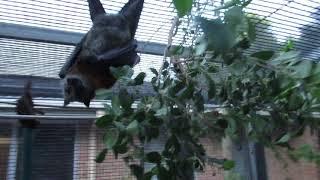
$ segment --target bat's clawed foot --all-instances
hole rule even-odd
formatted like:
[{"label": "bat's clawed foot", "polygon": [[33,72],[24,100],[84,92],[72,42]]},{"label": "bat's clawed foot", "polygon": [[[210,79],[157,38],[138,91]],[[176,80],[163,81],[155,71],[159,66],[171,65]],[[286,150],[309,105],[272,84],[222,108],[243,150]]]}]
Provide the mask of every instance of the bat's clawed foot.
[{"label": "bat's clawed foot", "polygon": [[63,108],[64,107],[66,107],[70,102],[68,100],[64,100]]},{"label": "bat's clawed foot", "polygon": [[90,102],[86,102],[86,103],[83,104],[88,108],[90,107]]}]

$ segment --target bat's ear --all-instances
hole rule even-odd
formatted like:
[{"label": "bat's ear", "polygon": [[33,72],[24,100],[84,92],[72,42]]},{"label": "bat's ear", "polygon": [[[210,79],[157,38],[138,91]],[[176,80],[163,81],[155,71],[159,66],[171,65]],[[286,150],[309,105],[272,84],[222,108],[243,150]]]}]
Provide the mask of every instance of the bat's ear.
[{"label": "bat's ear", "polygon": [[28,80],[24,87],[25,92],[29,92],[31,89],[32,85],[32,81],[30,80]]},{"label": "bat's ear", "polygon": [[95,18],[99,15],[104,14],[106,13],[104,9],[102,4],[101,4],[100,0],[87,0],[88,2],[89,7],[90,15],[92,22],[93,22]]},{"label": "bat's ear", "polygon": [[136,30],[138,26],[138,24],[143,7],[144,1],[145,0],[129,0],[125,5],[120,11],[119,14],[122,14],[128,20],[132,37],[134,37]]}]

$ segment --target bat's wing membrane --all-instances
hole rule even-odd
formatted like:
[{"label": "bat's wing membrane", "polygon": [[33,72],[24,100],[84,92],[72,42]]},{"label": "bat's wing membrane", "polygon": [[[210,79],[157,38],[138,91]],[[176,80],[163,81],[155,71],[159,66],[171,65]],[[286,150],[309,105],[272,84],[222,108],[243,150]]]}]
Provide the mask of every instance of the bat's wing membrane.
[{"label": "bat's wing membrane", "polygon": [[76,46],[71,55],[62,67],[59,73],[59,77],[62,78],[64,78],[67,73],[71,67],[75,64],[77,58],[82,49],[83,44],[86,38],[87,34],[86,34]]}]

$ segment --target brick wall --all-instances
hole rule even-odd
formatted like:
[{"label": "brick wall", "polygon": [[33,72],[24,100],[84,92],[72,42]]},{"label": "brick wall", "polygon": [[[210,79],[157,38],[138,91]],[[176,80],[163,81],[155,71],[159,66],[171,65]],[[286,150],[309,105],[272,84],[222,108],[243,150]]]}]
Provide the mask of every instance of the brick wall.
[{"label": "brick wall", "polygon": [[[111,151],[109,151],[104,162],[100,164],[96,164],[97,171],[96,172],[97,175],[95,180],[132,180],[134,179],[132,175],[131,174],[130,170],[126,165],[122,158],[124,156],[120,155],[119,155],[117,160],[114,155]],[[103,143],[103,133],[102,131],[98,131],[97,136],[97,153],[101,151],[105,146]]]},{"label": "brick wall", "polygon": [[[73,177],[77,180],[125,180],[134,179],[131,174],[129,169],[123,161],[120,155],[118,159],[114,158],[113,154],[109,152],[104,162],[100,164],[96,164],[94,160],[96,156],[104,146],[103,141],[102,143],[103,132],[97,129],[90,124],[82,124],[77,126],[74,149],[70,147],[70,154],[75,153]],[[266,160],[268,179],[273,180],[320,180],[320,168],[313,164],[303,161],[296,163],[289,159],[283,149],[278,149],[281,153],[283,159],[278,158],[271,150],[266,149]],[[217,140],[216,141],[211,138],[201,138],[201,143],[205,145],[208,155],[220,158],[228,158],[231,154],[226,153],[230,147],[222,147],[223,143]],[[0,136],[0,179],[6,179],[6,172],[8,156],[9,145],[7,141],[11,134],[10,129],[7,125],[5,135]],[[196,172],[195,176],[197,180],[222,180],[224,172],[220,169],[215,168],[207,165],[204,172]],[[306,143],[314,145],[314,147],[319,149],[319,138],[315,135],[310,135],[310,132],[306,132],[302,137],[295,140],[291,143],[296,147]],[[145,149],[151,151],[163,147],[164,141],[164,137],[158,141],[153,142]],[[60,154],[53,154],[61,156],[66,155],[62,149],[66,147],[62,145],[55,148],[50,148],[50,151],[56,152],[60,152]],[[58,131],[59,129],[50,126],[50,130],[57,129],[51,133],[53,136],[68,137],[65,133]],[[50,140],[50,138],[47,134],[41,143],[57,144],[61,143]],[[48,171],[53,171],[49,164],[44,168]],[[284,162],[287,162],[288,166],[284,168]],[[61,165],[62,170],[64,165],[62,163]],[[50,153],[50,158],[54,159],[51,155]]]},{"label": "brick wall", "polygon": [[9,154],[10,140],[11,133],[10,124],[2,124],[4,123],[0,124],[0,180],[5,179],[6,179],[7,173],[8,164]]},{"label": "brick wall", "polygon": [[[77,142],[78,154],[79,154],[77,164],[78,172],[75,172],[80,180],[90,180],[90,176],[94,180],[124,180],[135,179],[131,174],[129,169],[124,162],[120,155],[118,159],[115,159],[113,154],[109,151],[104,162],[100,164],[96,164],[94,161],[95,155],[101,151],[104,147],[102,139],[103,135],[103,131],[99,130],[94,127],[86,126],[80,127],[77,134],[78,136]],[[196,173],[196,180],[223,180],[223,170],[215,168],[210,166],[206,166],[205,171]],[[200,140],[204,144],[207,151],[208,155],[220,158],[223,158],[222,151],[222,147],[221,142],[217,141],[212,141],[208,138],[204,138]],[[159,150],[164,144],[165,138],[160,136],[160,139],[153,141],[146,146],[145,150],[150,151]],[[94,147],[90,144],[90,140],[92,143],[92,137],[97,145]],[[149,166],[146,162],[145,167]],[[89,127],[87,129],[84,127]]]},{"label": "brick wall", "polygon": [[[287,154],[287,151],[283,149],[277,148],[281,157],[280,159],[272,150],[268,149],[265,150],[266,161],[268,178],[270,180],[320,180],[320,170],[319,172],[320,167],[317,167],[314,163],[310,163],[303,160],[298,161],[300,162],[295,162],[290,159]],[[319,139],[318,134],[311,134],[308,128],[303,135],[303,136],[296,139],[290,144],[295,147],[299,147],[300,145],[309,144],[313,146],[314,148],[319,150]]]},{"label": "brick wall", "polygon": [[133,179],[130,173],[130,169],[126,165],[120,155],[116,160],[112,152],[108,152],[108,153],[103,163],[96,163],[95,160],[96,155],[104,148],[103,139],[103,131],[96,128],[90,125],[81,125],[81,127],[78,127],[78,134],[77,132],[78,137],[76,145],[77,149],[76,151],[78,160],[76,160],[77,165],[76,172],[73,173],[77,175],[77,180],[126,180]]},{"label": "brick wall", "polygon": [[[206,150],[208,156],[210,156],[218,158],[226,158],[223,156],[222,143],[223,142],[216,140],[212,140],[212,138],[202,138],[200,141],[204,146]],[[223,170],[216,167],[214,167],[207,165],[204,171],[205,172],[197,173],[196,174],[196,180],[223,180]]]}]

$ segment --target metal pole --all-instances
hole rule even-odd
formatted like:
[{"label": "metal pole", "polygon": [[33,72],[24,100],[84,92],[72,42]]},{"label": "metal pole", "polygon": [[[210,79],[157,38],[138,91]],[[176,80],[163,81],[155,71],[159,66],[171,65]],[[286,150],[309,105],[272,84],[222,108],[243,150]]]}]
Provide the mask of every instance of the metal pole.
[{"label": "metal pole", "polygon": [[23,128],[22,126],[23,144],[22,149],[23,153],[22,160],[22,173],[21,180],[30,180],[32,179],[31,174],[32,176],[32,155],[33,133],[33,129],[30,127],[28,127],[24,126]]}]

